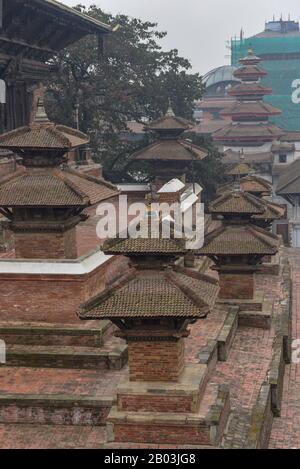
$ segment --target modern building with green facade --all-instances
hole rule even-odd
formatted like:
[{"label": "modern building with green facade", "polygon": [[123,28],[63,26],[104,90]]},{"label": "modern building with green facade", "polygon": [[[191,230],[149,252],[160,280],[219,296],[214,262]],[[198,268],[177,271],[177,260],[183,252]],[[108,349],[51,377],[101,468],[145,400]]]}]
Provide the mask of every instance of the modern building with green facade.
[{"label": "modern building with green facade", "polygon": [[247,51],[249,47],[253,48],[255,54],[262,59],[262,67],[267,71],[268,75],[262,79],[262,83],[273,88],[273,95],[265,97],[265,100],[274,106],[282,110],[282,114],[269,119],[274,123],[284,129],[291,131],[300,131],[300,34],[299,23],[294,21],[283,21],[282,19],[278,21],[273,21],[266,23],[264,31],[250,38],[244,38],[242,34],[240,39],[233,39],[231,43],[232,61],[232,65],[238,65],[238,60],[247,55]]}]

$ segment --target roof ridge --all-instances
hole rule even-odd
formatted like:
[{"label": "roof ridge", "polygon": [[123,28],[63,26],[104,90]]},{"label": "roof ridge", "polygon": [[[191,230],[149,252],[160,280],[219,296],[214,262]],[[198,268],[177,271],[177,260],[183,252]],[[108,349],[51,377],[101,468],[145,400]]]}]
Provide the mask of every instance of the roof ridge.
[{"label": "roof ridge", "polygon": [[63,181],[68,187],[72,191],[81,198],[84,203],[89,203],[90,201],[88,197],[77,187],[75,183],[67,179],[67,177],[58,169],[54,169],[53,172],[52,172],[55,177]]},{"label": "roof ridge", "polygon": [[204,313],[202,317],[206,317],[210,310],[210,306],[199,296],[195,292],[192,288],[186,285],[177,277],[175,272],[170,269],[164,272],[165,278],[174,286],[180,290],[184,295],[190,301]]},{"label": "roof ridge", "polygon": [[275,247],[273,243],[268,241],[269,238],[273,238],[274,242],[276,239],[278,242],[278,238],[277,236],[272,234],[261,228],[254,225],[249,224],[247,227],[255,237],[261,241],[266,245],[270,247]]},{"label": "roof ridge", "polygon": [[180,265],[173,265],[172,268],[175,272],[184,274],[192,278],[205,281],[214,285],[219,285],[219,283],[217,279],[201,272],[192,270],[186,267],[184,267]]},{"label": "roof ridge", "polygon": [[99,183],[100,182],[109,188],[116,190],[116,191],[119,195],[120,192],[115,185],[107,181],[102,177],[97,177],[86,174],[75,170],[75,169],[69,167],[64,170],[67,173],[69,173],[87,180],[91,182]]},{"label": "roof ridge", "polygon": [[136,269],[132,268],[119,278],[115,283],[108,287],[107,287],[101,292],[80,306],[76,314],[81,317],[83,315],[91,309],[99,304],[99,302],[104,301],[120,289],[127,285],[130,281],[134,280],[137,276]]}]

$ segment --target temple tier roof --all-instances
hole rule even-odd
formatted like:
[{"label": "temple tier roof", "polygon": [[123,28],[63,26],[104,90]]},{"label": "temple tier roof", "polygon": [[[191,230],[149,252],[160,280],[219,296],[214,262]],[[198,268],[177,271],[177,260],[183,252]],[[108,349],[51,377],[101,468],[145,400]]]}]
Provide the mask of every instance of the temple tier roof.
[{"label": "temple tier roof", "polygon": [[278,195],[286,196],[291,195],[296,195],[300,194],[300,159],[296,159],[293,163],[290,164],[287,168],[281,175],[279,179],[276,191]]},{"label": "temple tier roof", "polygon": [[269,104],[262,101],[244,102],[238,101],[234,103],[229,107],[221,111],[219,115],[226,116],[230,116],[234,119],[245,118],[249,118],[250,121],[251,118],[266,119],[270,116],[280,115],[282,111]]},{"label": "temple tier roof", "polygon": [[285,213],[285,208],[281,205],[274,203],[258,197],[248,192],[245,192],[241,189],[234,189],[232,185],[228,185],[225,192],[223,187],[222,194],[215,201],[211,202],[209,209],[212,214],[222,215],[225,217],[236,215],[247,216],[252,219],[257,220],[276,220],[284,217]]},{"label": "temple tier roof", "polygon": [[133,159],[137,160],[170,161],[176,160],[177,161],[192,161],[193,159],[202,160],[207,156],[207,152],[199,147],[188,142],[184,140],[172,139],[162,140],[153,143],[145,148],[140,150],[133,154]]},{"label": "temple tier roof", "polygon": [[273,163],[274,156],[271,151],[269,152],[249,153],[245,153],[241,154],[241,152],[234,151],[231,149],[229,149],[224,152],[222,163],[226,165],[241,164],[241,157],[243,158],[243,162],[249,165],[254,164],[258,164]]},{"label": "temple tier roof", "polygon": [[267,231],[256,226],[250,223],[244,224],[237,224],[223,223],[222,226],[214,230],[207,235],[204,246],[195,253],[199,255],[226,256],[230,256],[257,255],[261,256],[268,255],[273,255],[277,253],[279,246],[279,241],[277,236],[272,234]]},{"label": "temple tier roof", "polygon": [[230,165],[230,167],[224,172],[225,176],[244,176],[250,174],[253,170],[250,165],[241,161]]},{"label": "temple tier roof", "polygon": [[135,152],[132,156],[132,160],[143,161],[165,161],[190,162],[194,160],[203,160],[207,155],[207,151],[195,145],[191,142],[181,137],[182,133],[188,130],[191,130],[195,125],[185,119],[176,116],[170,106],[166,114],[162,117],[148,124],[145,128],[147,130],[155,133],[158,139],[158,140],[144,148]]},{"label": "temple tier roof", "polygon": [[214,133],[213,137],[216,142],[241,142],[248,143],[257,142],[257,146],[262,142],[270,142],[278,138],[284,134],[284,131],[275,125],[270,123],[255,123],[251,124],[245,123],[246,124],[239,123],[233,124],[235,123],[230,124],[219,130]]},{"label": "temple tier roof", "polygon": [[193,123],[185,119],[176,116],[172,109],[170,105],[168,109],[164,116],[153,121],[146,125],[144,129],[152,131],[162,136],[164,134],[168,134],[169,132],[173,133],[180,134],[187,130],[191,129],[193,127]]},{"label": "temple tier roof", "polygon": [[[247,192],[251,194],[258,195],[271,195],[272,191],[272,184],[268,181],[258,176],[254,175],[249,175],[244,177],[239,180],[239,184],[242,191]],[[219,186],[217,193],[222,194],[225,192],[232,190],[232,183],[227,183]]]},{"label": "temple tier roof", "polygon": [[265,77],[268,73],[263,69],[261,68],[256,65],[245,65],[240,67],[234,72],[234,76],[238,79],[245,81],[249,80],[250,81],[257,81],[261,78]]},{"label": "temple tier roof", "polygon": [[164,270],[136,271],[130,274],[118,284],[112,288],[108,288],[102,293],[81,307],[78,314],[81,319],[86,319],[143,318],[181,318],[198,319],[206,316],[213,306],[219,291],[218,281],[205,275],[174,267],[170,267]]},{"label": "temple tier roof", "polygon": [[209,211],[214,214],[227,215],[229,214],[232,215],[236,214],[241,215],[247,215],[262,214],[265,210],[265,206],[261,199],[254,196],[249,193],[245,192],[239,188],[231,190],[225,193],[210,203],[209,207]]},{"label": "temple tier roof", "polygon": [[237,85],[236,85],[228,91],[228,94],[235,97],[240,98],[246,97],[257,98],[261,98],[266,95],[271,95],[272,93],[272,89],[271,87],[267,87],[259,83],[241,83]]},{"label": "temple tier roof", "polygon": [[0,207],[84,207],[95,204],[119,194],[116,188],[102,179],[94,178],[72,170],[68,168],[62,170],[60,165],[64,162],[63,155],[69,150],[90,142],[89,138],[84,134],[76,130],[50,122],[45,112],[42,98],[38,103],[38,109],[34,120],[30,126],[17,129],[0,136],[0,148],[9,149],[23,155],[23,165],[27,167],[27,171],[23,168],[0,181]]},{"label": "temple tier roof", "polygon": [[22,150],[24,152],[31,149],[36,150],[60,150],[66,152],[89,142],[89,137],[81,132],[77,130],[61,125],[57,125],[49,120],[45,111],[43,99],[39,99],[37,106],[37,111],[34,121],[28,126],[19,128],[9,132],[5,133],[0,136],[0,149],[6,149],[14,151]]},{"label": "temple tier roof", "polygon": [[96,204],[102,201],[118,195],[118,191],[114,186],[102,179],[95,178],[67,168],[64,170],[56,169],[36,171],[33,173],[21,170],[5,178],[0,181],[0,206],[11,207],[73,207],[80,206],[84,207]]}]

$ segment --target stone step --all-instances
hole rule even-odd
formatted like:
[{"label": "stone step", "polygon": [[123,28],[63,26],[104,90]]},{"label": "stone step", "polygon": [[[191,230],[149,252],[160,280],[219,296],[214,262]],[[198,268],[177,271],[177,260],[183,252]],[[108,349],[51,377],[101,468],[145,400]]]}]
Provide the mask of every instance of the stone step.
[{"label": "stone step", "polygon": [[5,341],[6,344],[26,345],[65,346],[74,346],[101,347],[106,339],[110,336],[113,330],[112,322],[103,320],[84,327],[80,325],[69,325],[34,323],[0,322],[0,339]]},{"label": "stone step", "polygon": [[233,341],[238,327],[238,320],[239,318],[238,313],[239,309],[236,305],[235,307],[230,307],[228,314],[225,320],[217,340],[218,346],[218,361],[226,361]]},{"label": "stone step", "polygon": [[264,329],[270,329],[273,315],[274,303],[272,300],[264,300],[262,304],[261,309],[257,311],[250,310],[244,309],[246,310],[239,311],[239,318],[238,322],[239,326],[250,327],[254,327]]},{"label": "stone step", "polygon": [[95,347],[61,346],[19,345],[7,344],[6,351],[6,362],[4,366],[15,366],[41,368],[59,368],[82,369],[110,369],[119,370],[127,363],[127,345],[121,341],[117,342],[115,338],[108,342],[106,346],[100,349]]},{"label": "stone step", "polygon": [[9,367],[0,367],[0,423],[9,424],[20,424],[79,425],[104,425],[107,416],[111,408],[116,402],[116,387],[120,377],[120,372],[108,370],[98,370],[43,368]]},{"label": "stone step", "polygon": [[0,424],[29,424],[83,426],[88,425],[97,426],[101,426],[105,425],[107,417],[114,402],[114,399],[110,397],[103,397],[64,395],[46,395],[40,394],[36,395],[22,394],[0,394]]},{"label": "stone step", "polygon": [[228,419],[230,408],[229,392],[227,387],[209,383],[200,405],[199,411],[195,413],[157,412],[136,412],[119,410],[117,406],[113,406],[107,418],[107,433],[108,443],[125,443],[129,441],[137,444],[198,445],[214,446],[219,444],[223,435]]},{"label": "stone step", "polygon": [[91,449],[102,449],[105,442],[106,434],[106,427],[99,426],[43,425],[44,424],[0,424],[0,429],[1,449]]}]

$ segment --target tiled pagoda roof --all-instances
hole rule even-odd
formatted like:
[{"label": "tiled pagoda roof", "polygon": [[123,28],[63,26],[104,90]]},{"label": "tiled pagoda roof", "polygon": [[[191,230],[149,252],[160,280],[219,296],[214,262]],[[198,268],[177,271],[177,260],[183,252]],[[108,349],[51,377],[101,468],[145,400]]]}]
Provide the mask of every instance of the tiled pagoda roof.
[{"label": "tiled pagoda roof", "polygon": [[81,307],[79,311],[80,319],[155,318],[167,317],[172,318],[198,318],[205,317],[214,304],[219,291],[219,287],[217,281],[203,274],[191,273],[187,270],[174,267],[163,270],[148,270],[136,271],[130,274],[117,285],[108,289]]},{"label": "tiled pagoda roof", "polygon": [[28,149],[37,149],[63,150],[67,151],[85,144],[89,142],[89,138],[86,135],[79,131],[62,125],[55,124],[49,121],[43,107],[43,101],[40,100],[35,120],[31,125],[19,128],[1,135],[0,138],[0,148],[11,149],[9,150]]},{"label": "tiled pagoda roof", "polygon": [[[270,152],[252,153],[244,153],[243,156],[243,162],[250,165],[251,164],[257,164],[272,163],[274,158],[272,153]],[[238,163],[238,165],[241,161],[241,153],[233,151],[234,150],[229,149],[224,152],[224,156],[223,157],[222,162],[227,165],[229,164]]]},{"label": "tiled pagoda roof", "polygon": [[249,164],[242,162],[237,162],[229,167],[225,172],[225,175],[228,176],[244,176],[249,174],[253,171],[251,167]]},{"label": "tiled pagoda roof", "polygon": [[290,164],[287,168],[282,174],[279,179],[276,191],[277,195],[287,195],[300,194],[300,159],[296,159],[292,164]]},{"label": "tiled pagoda roof", "polygon": [[269,123],[250,124],[244,124],[239,123],[235,124],[230,124],[219,130],[214,133],[213,137],[215,141],[226,142],[232,142],[234,141],[241,142],[264,141],[262,142],[272,141],[278,138],[284,134],[283,130],[273,124]]},{"label": "tiled pagoda roof", "polygon": [[270,193],[271,195],[272,189],[272,185],[270,182],[263,178],[259,177],[255,175],[250,175],[241,179],[240,182],[241,187],[245,192],[256,193]]},{"label": "tiled pagoda roof", "polygon": [[240,102],[238,101],[234,103],[229,107],[221,111],[219,115],[226,116],[230,116],[233,118],[242,118],[249,117],[253,118],[254,117],[263,119],[264,118],[268,118],[269,116],[280,115],[281,111],[273,106],[269,104],[262,101],[244,102]]},{"label": "tiled pagoda roof", "polygon": [[133,238],[127,237],[126,239],[120,238],[109,240],[105,242],[102,248],[105,254],[112,255],[142,256],[142,257],[151,255],[152,256],[178,256],[183,255],[187,252],[185,240],[178,238],[173,239],[171,238],[162,239],[161,237],[157,238],[142,236],[138,238]]},{"label": "tiled pagoda roof", "polygon": [[5,178],[0,181],[0,206],[13,207],[33,207],[38,206],[42,207],[50,206],[54,207],[79,206],[84,206],[93,205],[107,199],[118,195],[118,190],[112,185],[103,180],[84,175],[79,172],[67,169],[63,171],[57,168],[49,170],[42,170],[33,172],[19,171]]},{"label": "tiled pagoda roof", "polygon": [[265,230],[251,224],[231,224],[223,223],[221,227],[209,233],[206,237],[204,246],[196,253],[202,255],[214,255],[218,256],[237,255],[274,255],[278,251],[279,243],[278,237]]},{"label": "tiled pagoda roof", "polygon": [[234,74],[235,78],[243,80],[255,80],[255,81],[266,76],[267,72],[261,68],[256,65],[245,65],[240,67],[234,72]]},{"label": "tiled pagoda roof", "polygon": [[201,160],[207,156],[207,152],[199,147],[188,142],[183,140],[173,139],[168,139],[164,140],[160,140],[150,145],[145,148],[138,151],[132,155],[132,158],[136,160],[154,160],[156,161],[165,160],[190,161],[194,159]]},{"label": "tiled pagoda roof", "polygon": [[216,214],[246,214],[248,215],[261,214],[265,211],[265,207],[262,201],[256,197],[239,189],[237,190],[231,190],[225,193],[210,203],[209,208],[209,212]]},{"label": "tiled pagoda roof", "polygon": [[193,124],[189,121],[183,118],[176,116],[170,106],[167,111],[166,115],[151,122],[145,126],[146,129],[160,133],[166,131],[170,131],[183,132],[193,127]]},{"label": "tiled pagoda roof", "polygon": [[261,97],[265,95],[269,95],[272,94],[272,89],[271,87],[267,87],[259,83],[241,83],[237,85],[236,85],[229,90],[228,89],[228,93],[230,96],[241,97],[246,96]]},{"label": "tiled pagoda roof", "polygon": [[[262,178],[255,175],[247,175],[249,176],[242,177],[239,182],[242,191],[251,193],[252,194],[259,195],[263,194],[270,195],[272,191],[272,187],[271,183]],[[225,183],[227,184],[220,185],[217,191],[218,194],[222,194],[232,189],[232,183]]]},{"label": "tiled pagoda roof", "polygon": [[284,218],[286,210],[285,207],[279,204],[262,199],[259,199],[264,203],[265,207],[265,211],[261,214],[253,215],[252,218],[258,220],[277,220],[283,218]]}]

